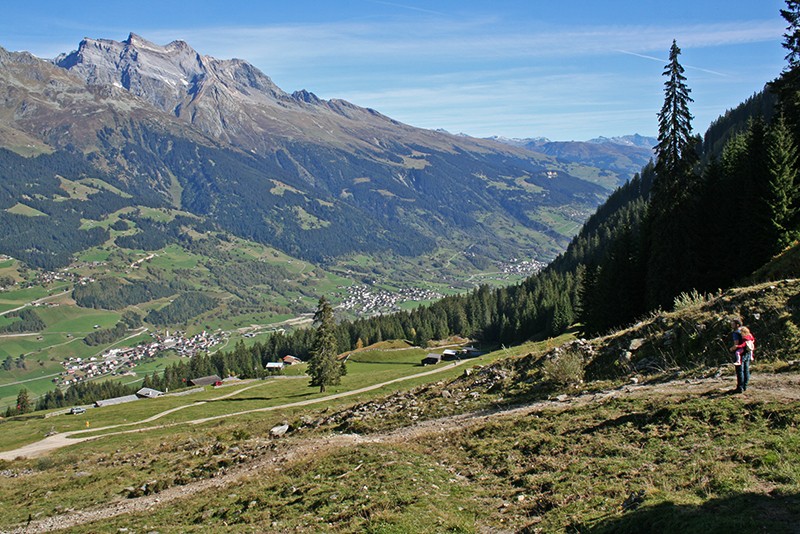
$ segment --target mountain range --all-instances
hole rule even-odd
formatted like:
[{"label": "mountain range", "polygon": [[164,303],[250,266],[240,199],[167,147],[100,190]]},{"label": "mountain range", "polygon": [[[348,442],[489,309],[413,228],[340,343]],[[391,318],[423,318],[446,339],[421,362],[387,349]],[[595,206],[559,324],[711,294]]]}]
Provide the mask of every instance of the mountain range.
[{"label": "mountain range", "polygon": [[[638,169],[644,148],[614,142],[567,144],[532,141],[521,145],[415,128],[341,99],[322,100],[309,91],[284,92],[260,71],[242,59],[220,60],[199,54],[182,40],[160,46],[132,33],[126,40],[83,39],[76,50],[49,61],[0,48],[0,147],[5,148],[0,197],[0,220],[9,231],[0,241],[0,250],[34,265],[50,267],[66,263],[75,252],[113,237],[110,233],[86,238],[85,221],[102,221],[123,209],[141,205],[179,209],[190,215],[174,233],[177,239],[196,222],[277,248],[296,257],[329,265],[361,254],[408,258],[470,248],[475,255],[491,259],[524,256],[547,261],[560,252],[580,224],[609,193]],[[46,227],[60,227],[59,240]],[[144,235],[134,248],[148,248]],[[78,195],[75,183],[90,188]]]}]

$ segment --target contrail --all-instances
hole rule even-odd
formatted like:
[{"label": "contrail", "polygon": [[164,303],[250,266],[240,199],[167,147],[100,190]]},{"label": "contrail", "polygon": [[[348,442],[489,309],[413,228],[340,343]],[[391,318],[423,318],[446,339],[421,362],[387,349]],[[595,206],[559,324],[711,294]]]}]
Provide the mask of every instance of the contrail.
[{"label": "contrail", "polygon": [[408,5],[378,0],[370,0],[372,3],[385,5],[387,6],[394,7],[422,12],[432,14],[443,16],[445,16],[448,14],[440,12],[417,7]]},{"label": "contrail", "polygon": [[[665,64],[669,61],[666,59],[656,57],[637,53],[625,50],[617,49],[616,51],[620,53],[655,61]],[[686,69],[690,69],[704,72],[723,77],[730,77],[730,75],[716,71],[699,67],[688,65],[683,65]]]}]

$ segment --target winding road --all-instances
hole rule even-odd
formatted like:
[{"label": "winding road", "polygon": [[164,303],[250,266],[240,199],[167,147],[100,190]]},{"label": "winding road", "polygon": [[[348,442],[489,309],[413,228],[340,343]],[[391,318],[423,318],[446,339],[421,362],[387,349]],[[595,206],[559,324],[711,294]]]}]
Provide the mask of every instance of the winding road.
[{"label": "winding road", "polygon": [[[121,430],[116,429],[153,422],[165,416],[183,409],[204,404],[210,401],[225,399],[252,388],[262,385],[260,382],[216,398],[193,403],[163,411],[140,421],[54,434],[36,442],[12,450],[0,452],[0,460],[12,460],[23,457],[32,458],[39,457],[61,448],[86,441],[100,439],[107,436],[138,432],[143,432],[159,428],[191,424],[195,425],[226,418],[252,413],[273,411],[322,403],[341,398],[357,395],[390,385],[438,373],[452,368],[459,365],[466,360],[462,360],[427,371],[352,390],[346,391],[312,399],[285,404],[236,412],[179,422],[133,429]],[[114,430],[98,435],[87,435],[107,430]]]}]

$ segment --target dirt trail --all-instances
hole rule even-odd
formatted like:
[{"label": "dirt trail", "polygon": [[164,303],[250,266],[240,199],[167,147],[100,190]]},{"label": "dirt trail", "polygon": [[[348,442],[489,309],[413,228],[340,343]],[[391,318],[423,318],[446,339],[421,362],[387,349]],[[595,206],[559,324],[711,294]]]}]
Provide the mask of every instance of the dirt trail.
[{"label": "dirt trail", "polygon": [[41,456],[63,447],[90,440],[100,439],[106,436],[137,432],[142,432],[158,428],[191,424],[200,424],[220,419],[251,413],[273,411],[289,408],[306,406],[355,395],[371,391],[385,386],[426,376],[448,370],[464,362],[462,360],[449,365],[438,367],[432,370],[388,381],[357,389],[292,403],[248,410],[186,421],[129,430],[123,430],[88,436],[83,434],[93,434],[99,432],[148,423],[180,410],[200,405],[210,401],[225,399],[248,389],[262,385],[261,383],[249,386],[206,401],[200,401],[164,411],[140,421],[55,434],[38,441],[13,450],[0,452],[0,460],[11,460],[22,457],[33,458]]},{"label": "dirt trail", "polygon": [[[338,434],[315,438],[284,439],[277,449],[251,461],[232,468],[218,477],[200,480],[184,486],[173,486],[157,494],[129,499],[124,499],[35,521],[7,532],[14,533],[49,532],[110,518],[124,514],[143,512],[179,500],[185,499],[205,490],[227,487],[249,476],[268,476],[269,472],[281,466],[285,461],[319,451],[370,443],[396,443],[416,440],[421,436],[447,432],[483,423],[497,417],[520,416],[540,411],[586,405],[620,397],[632,398],[657,395],[664,397],[684,398],[704,396],[712,399],[729,395],[733,383],[731,377],[701,379],[684,379],[655,384],[631,384],[607,391],[560,397],[556,400],[543,400],[521,406],[463,414],[419,422],[414,425],[383,433],[366,435]],[[800,374],[761,374],[754,378],[752,391],[737,397],[745,401],[765,402],[769,401],[788,402],[800,402]],[[340,397],[346,394],[338,394],[326,399]],[[320,402],[325,399],[315,399],[310,402]],[[198,423],[205,420],[196,420],[191,423]]]}]

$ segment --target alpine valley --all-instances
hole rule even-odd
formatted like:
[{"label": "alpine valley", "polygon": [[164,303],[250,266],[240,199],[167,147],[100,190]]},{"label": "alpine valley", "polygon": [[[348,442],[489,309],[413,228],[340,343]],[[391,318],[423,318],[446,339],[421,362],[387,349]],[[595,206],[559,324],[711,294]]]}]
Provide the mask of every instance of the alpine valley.
[{"label": "alpine valley", "polygon": [[0,329],[8,335],[0,339],[0,355],[10,373],[0,399],[11,402],[22,379],[36,395],[46,392],[67,358],[91,358],[117,343],[123,347],[149,340],[154,329],[179,328],[191,334],[221,329],[242,336],[305,323],[323,294],[336,305],[338,316],[354,318],[405,309],[484,284],[503,286],[522,280],[561,253],[586,219],[609,194],[649,162],[656,140],[635,136],[582,143],[552,143],[540,140],[482,139],[413,127],[343,100],[324,100],[305,90],[287,94],[248,62],[205,57],[180,40],[161,46],[131,33],[126,40],[83,39],[76,50],[48,60],[0,48],[0,249]]},{"label": "alpine valley", "polygon": [[[362,271],[364,261],[390,269],[394,281],[449,279],[455,273],[470,275],[485,271],[494,262],[520,258],[548,261],[561,251],[594,207],[649,160],[653,143],[645,143],[632,160],[620,144],[593,144],[595,148],[608,147],[605,163],[595,152],[585,158],[523,146],[416,128],[342,100],[322,100],[304,89],[288,95],[257,69],[243,60],[219,60],[200,54],[180,40],[161,47],[132,33],[125,41],[84,39],[77,50],[45,62],[26,53],[0,52],[0,143],[3,147],[2,223],[5,229],[0,251],[37,268],[63,268],[89,247],[104,245],[151,251],[171,241],[203,239],[190,231],[221,231],[268,246],[319,266]],[[142,207],[181,211],[181,217],[170,231],[153,232],[130,212]],[[122,217],[139,232],[121,239],[107,230],[87,231],[87,226],[105,227]]]},{"label": "alpine valley", "polygon": [[715,120],[702,138],[691,131],[690,93],[676,40],[671,41],[657,141],[637,136],[579,142],[471,137],[415,128],[342,100],[323,100],[306,91],[286,93],[246,62],[203,57],[181,41],[159,46],[132,34],[123,42],[89,39],[52,61],[0,50],[0,371],[0,530],[4,532],[547,533],[797,533],[800,522],[800,239],[800,2],[786,1],[788,67],[762,90]]}]

